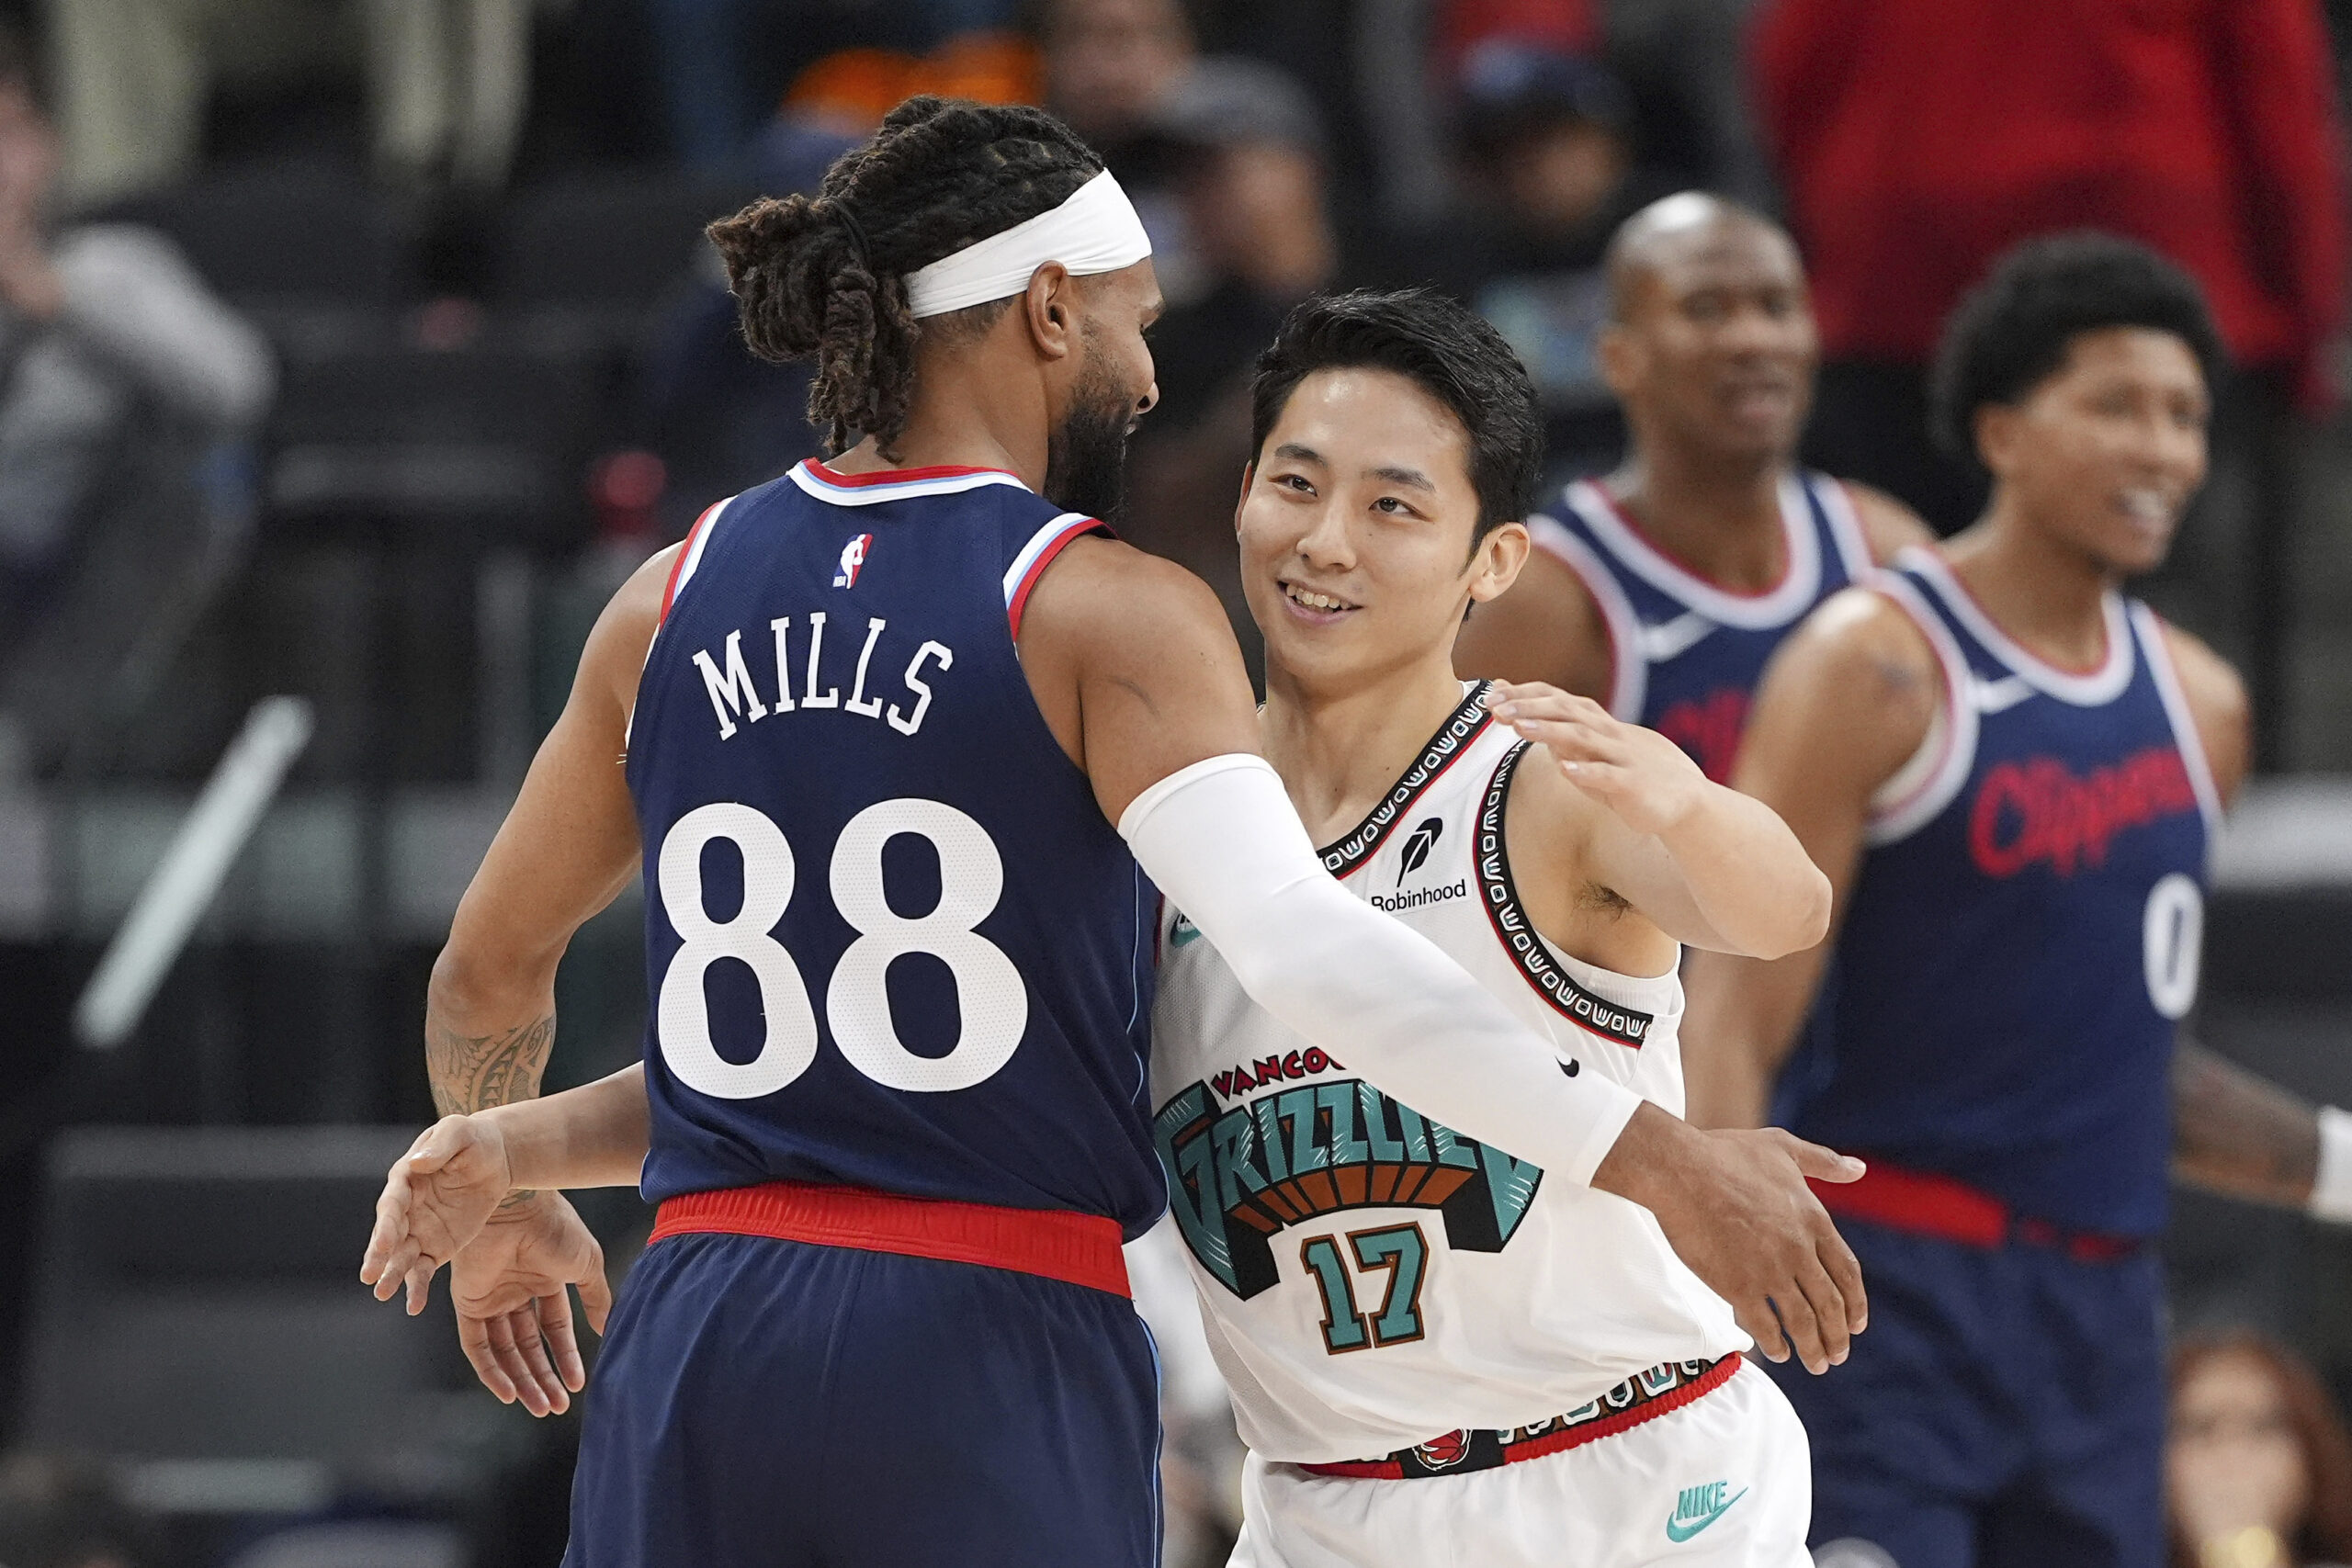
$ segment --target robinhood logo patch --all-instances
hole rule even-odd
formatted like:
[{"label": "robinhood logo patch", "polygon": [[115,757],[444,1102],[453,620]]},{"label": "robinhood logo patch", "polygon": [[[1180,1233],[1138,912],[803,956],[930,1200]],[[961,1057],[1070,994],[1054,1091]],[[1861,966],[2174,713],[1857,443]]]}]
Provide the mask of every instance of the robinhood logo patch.
[{"label": "robinhood logo patch", "polygon": [[1542,1168],[1428,1120],[1361,1080],[1346,1079],[1295,1088],[1222,1111],[1209,1085],[1197,1082],[1167,1102],[1155,1116],[1155,1142],[1170,1183],[1171,1210],[1195,1259],[1236,1294],[1247,1300],[1278,1281],[1271,1238],[1288,1226],[1345,1209],[1412,1206],[1441,1213],[1450,1246],[1464,1251],[1499,1252],[1519,1227],[1542,1179]]}]

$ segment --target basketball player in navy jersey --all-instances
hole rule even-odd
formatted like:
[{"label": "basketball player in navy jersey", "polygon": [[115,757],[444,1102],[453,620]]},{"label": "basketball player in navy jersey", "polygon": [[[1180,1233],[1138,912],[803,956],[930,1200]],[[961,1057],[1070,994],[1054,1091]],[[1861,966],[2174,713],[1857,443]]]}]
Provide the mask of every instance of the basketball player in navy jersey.
[{"label": "basketball player in navy jersey", "polygon": [[1612,317],[1599,344],[1603,373],[1624,411],[1629,441],[1625,462],[1607,478],[1571,484],[1529,527],[1537,548],[1513,589],[1470,618],[1456,649],[1461,673],[1547,682],[1601,702],[1617,717],[1667,733],[1716,782],[1727,780],[1755,682],[1776,644],[1820,602],[1929,533],[1910,512],[1883,493],[1798,468],[1794,457],[1811,400],[1819,346],[1801,260],[1790,236],[1758,213],[1695,191],[1667,197],[1633,215],[1612,239],[1607,259]]},{"label": "basketball player in navy jersey", "polygon": [[2120,594],[2121,582],[2159,564],[2205,471],[2209,388],[2221,351],[2196,284],[2167,262],[2123,240],[2076,234],[2015,251],[1954,316],[1937,372],[1942,434],[1992,472],[1986,514],[1945,546],[1905,551],[1883,580],[1831,599],[1786,642],[1761,682],[1734,782],[1783,814],[1837,888],[1833,943],[1771,964],[1695,953],[1687,1033],[1693,1115],[1741,1126],[1773,1121],[1871,1156],[1864,1180],[1823,1193],[1871,1273],[1873,1328],[1832,1378],[1783,1381],[1815,1445],[1815,1539],[1826,1564],[1958,1568],[2052,1563],[2154,1568],[2165,1559],[2158,1469],[2164,1415],[2157,1237],[2170,1171],[2225,1193],[2343,1213],[2343,1116],[2312,1110],[2177,1035],[2195,998],[2211,835],[2246,769],[2248,716],[2238,677],[2204,645]]},{"label": "basketball player in navy jersey", "polygon": [[[1253,699],[1223,611],[1197,580],[1103,536],[1128,429],[1154,400],[1145,329],[1160,304],[1140,223],[1098,158],[1039,111],[912,99],[829,173],[817,197],[762,202],[714,228],[754,350],[819,360],[812,405],[838,454],[715,507],[621,590],[592,635],[571,699],[460,908],[428,997],[428,1059],[446,1117],[392,1171],[362,1276],[415,1307],[451,1255],[462,1334],[482,1381],[537,1412],[581,1385],[565,1284],[595,1297],[594,1245],[551,1187],[632,1182],[661,1205],[653,1240],[613,1313],[574,1482],[571,1564],[1148,1564],[1157,1553],[1155,1378],[1119,1252],[1164,1206],[1145,1078],[1158,885],[1228,958],[1253,1002],[1451,1128],[1648,1207],[1690,1268],[1762,1338],[1778,1301],[1820,1303],[1790,1334],[1809,1366],[1842,1353],[1864,1314],[1860,1282],[1804,1177],[1851,1179],[1860,1167],[1780,1134],[1702,1134],[1599,1074],[1568,1075],[1543,1040],[1427,940],[1348,895],[1325,871],[1258,742]],[[547,1101],[531,1100],[553,1031],[551,979],[569,935],[643,869],[650,1030],[643,1065]]]}]

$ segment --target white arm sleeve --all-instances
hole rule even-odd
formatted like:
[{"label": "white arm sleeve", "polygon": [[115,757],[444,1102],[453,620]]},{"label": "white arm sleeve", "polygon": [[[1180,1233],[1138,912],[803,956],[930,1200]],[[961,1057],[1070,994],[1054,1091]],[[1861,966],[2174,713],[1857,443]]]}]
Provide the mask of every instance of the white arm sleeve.
[{"label": "white arm sleeve", "polygon": [[1534,1161],[1557,1179],[1585,1186],[1642,1100],[1634,1092],[1595,1073],[1568,1077],[1550,1047],[1428,939],[1349,894],[1325,871],[1272,767],[1259,756],[1236,753],[1206,759],[1163,778],[1134,801],[1117,825],[1143,870],[1216,948],[1253,1001],[1413,1109],[1472,1137]]}]

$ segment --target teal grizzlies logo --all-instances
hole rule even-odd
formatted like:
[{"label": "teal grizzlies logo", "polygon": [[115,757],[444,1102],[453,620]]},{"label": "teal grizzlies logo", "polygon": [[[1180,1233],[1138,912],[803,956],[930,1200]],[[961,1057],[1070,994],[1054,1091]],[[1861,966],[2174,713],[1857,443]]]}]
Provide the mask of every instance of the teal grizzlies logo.
[{"label": "teal grizzlies logo", "polygon": [[1458,1251],[1499,1252],[1519,1227],[1543,1178],[1541,1168],[1433,1122],[1360,1080],[1347,1079],[1295,1087],[1221,1111],[1212,1085],[1197,1082],[1168,1101],[1155,1116],[1155,1142],[1169,1180],[1171,1209],[1189,1248],[1203,1268],[1244,1300],[1274,1285],[1279,1276],[1270,1240],[1286,1227],[1345,1209],[1408,1207],[1436,1211],[1443,1219],[1448,1243]]}]

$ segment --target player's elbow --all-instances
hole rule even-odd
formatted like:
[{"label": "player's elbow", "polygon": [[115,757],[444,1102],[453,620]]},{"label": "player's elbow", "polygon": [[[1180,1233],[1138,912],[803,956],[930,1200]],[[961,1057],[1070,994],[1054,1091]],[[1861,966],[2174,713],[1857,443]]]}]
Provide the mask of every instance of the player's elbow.
[{"label": "player's elbow", "polygon": [[494,934],[460,919],[434,963],[427,985],[428,1010],[446,1018],[506,1012],[550,988],[555,963],[495,938]]},{"label": "player's elbow", "polygon": [[1774,899],[1769,919],[1758,923],[1758,927],[1741,946],[1741,955],[1760,960],[1775,960],[1813,948],[1827,937],[1834,895],[1827,876],[1807,860],[1782,897]]}]

